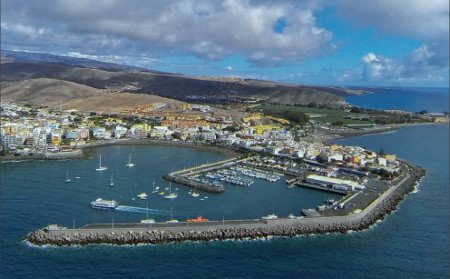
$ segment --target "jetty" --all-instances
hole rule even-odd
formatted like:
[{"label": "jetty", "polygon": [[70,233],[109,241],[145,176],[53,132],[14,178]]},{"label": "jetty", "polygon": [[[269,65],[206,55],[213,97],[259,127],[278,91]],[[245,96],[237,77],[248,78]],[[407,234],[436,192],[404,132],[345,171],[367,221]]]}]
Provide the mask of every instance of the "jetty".
[{"label": "jetty", "polygon": [[[37,245],[54,245],[58,246],[100,244],[104,243],[120,245],[138,244],[142,243],[151,244],[174,243],[189,241],[202,241],[236,239],[253,239],[274,236],[293,236],[307,234],[342,233],[367,229],[378,220],[384,219],[405,197],[409,193],[414,190],[415,186],[425,174],[425,169],[402,161],[404,172],[389,188],[379,195],[365,207],[361,209],[335,209],[316,214],[312,212],[308,217],[291,219],[285,218],[270,220],[257,219],[245,220],[225,220],[200,223],[189,223],[185,222],[177,223],[135,224],[92,224],[74,229],[62,228],[58,226],[50,226],[28,234],[26,240]],[[357,199],[365,195],[351,195],[352,202],[357,204]]]},{"label": "jetty", "polygon": [[239,163],[249,158],[240,159],[242,158],[233,158],[225,160],[216,162],[210,164],[206,164],[173,172],[164,175],[163,178],[169,181],[181,184],[199,190],[212,193],[221,193],[225,191],[223,186],[221,186],[205,181],[201,181],[194,179],[194,177],[210,171],[216,171],[221,169],[230,167]]}]

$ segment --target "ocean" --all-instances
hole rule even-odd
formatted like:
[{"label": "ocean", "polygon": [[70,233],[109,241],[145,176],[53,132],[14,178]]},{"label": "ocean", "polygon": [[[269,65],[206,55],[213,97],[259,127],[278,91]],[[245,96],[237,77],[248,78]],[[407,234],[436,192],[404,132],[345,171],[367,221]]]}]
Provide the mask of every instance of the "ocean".
[{"label": "ocean", "polygon": [[413,112],[418,112],[424,110],[440,113],[440,112],[449,111],[449,88],[417,88],[398,87],[394,88],[372,88],[373,93],[369,93],[359,96],[348,96],[344,98],[349,104],[366,108],[375,109],[383,109],[405,110]]},{"label": "ocean", "polygon": [[[104,245],[80,247],[46,248],[31,247],[22,241],[27,233],[50,223],[56,223],[70,227],[92,222],[108,222],[137,221],[145,217],[144,213],[94,210],[89,207],[89,202],[99,197],[116,199],[123,204],[138,207],[147,207],[147,201],[131,200],[135,195],[143,191],[150,192],[153,180],[158,185],[169,187],[160,177],[170,170],[228,158],[225,154],[186,148],[146,146],[114,146],[97,148],[90,160],[44,161],[32,161],[0,164],[1,260],[1,278],[130,278],[281,278],[379,278],[449,278],[449,124],[405,127],[401,131],[337,140],[338,144],[363,146],[377,151],[381,149],[427,168],[427,174],[414,193],[410,194],[391,215],[368,230],[343,234],[314,235],[291,238],[275,238],[247,241],[233,241],[158,245],[118,246]],[[179,197],[173,201],[167,201],[158,196],[151,196],[148,201],[152,217],[158,220],[168,219],[172,207],[174,217],[181,219],[201,214],[210,219],[233,218],[250,218],[275,213],[282,217],[301,208],[311,207],[328,198],[329,194],[299,188],[287,189],[283,180],[275,183],[259,181],[249,188],[226,187],[226,192],[221,195],[208,194],[208,199],[202,202],[187,196],[187,189],[178,185]],[[103,155],[103,162],[110,169],[103,173],[95,173],[99,153]],[[136,164],[134,169],[124,168],[130,151]],[[109,182],[111,172],[114,176],[115,187],[111,188]],[[73,181],[64,184],[67,170]],[[74,179],[78,174],[82,178]]]}]

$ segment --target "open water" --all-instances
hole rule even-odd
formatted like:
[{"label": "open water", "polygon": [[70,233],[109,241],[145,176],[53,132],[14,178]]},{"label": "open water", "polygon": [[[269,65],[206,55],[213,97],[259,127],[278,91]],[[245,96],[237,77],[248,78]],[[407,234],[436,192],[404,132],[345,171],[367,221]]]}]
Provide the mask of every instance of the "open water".
[{"label": "open water", "polygon": [[440,112],[449,111],[449,88],[414,88],[398,87],[396,88],[376,88],[372,89],[373,93],[369,93],[358,96],[349,96],[345,97],[345,100],[352,105],[373,109],[382,109],[405,110],[413,112],[418,112],[424,110],[431,112]]}]

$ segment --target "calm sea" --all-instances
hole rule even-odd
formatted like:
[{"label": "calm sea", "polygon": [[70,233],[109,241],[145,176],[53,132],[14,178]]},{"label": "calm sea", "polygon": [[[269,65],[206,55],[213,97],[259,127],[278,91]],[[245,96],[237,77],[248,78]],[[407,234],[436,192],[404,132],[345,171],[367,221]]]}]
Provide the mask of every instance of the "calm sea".
[{"label": "calm sea", "polygon": [[424,110],[431,112],[438,112],[449,111],[449,88],[400,88],[376,88],[370,89],[374,92],[372,93],[365,94],[361,96],[349,96],[344,99],[350,104],[366,108],[377,109],[396,109],[405,110],[413,112],[418,112]]}]

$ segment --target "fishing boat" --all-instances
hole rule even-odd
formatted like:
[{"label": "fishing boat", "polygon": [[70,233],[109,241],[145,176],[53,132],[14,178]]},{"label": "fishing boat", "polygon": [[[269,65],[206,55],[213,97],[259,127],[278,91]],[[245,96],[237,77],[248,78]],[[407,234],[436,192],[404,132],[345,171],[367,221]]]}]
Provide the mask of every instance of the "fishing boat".
[{"label": "fishing boat", "polygon": [[113,174],[111,174],[110,185],[111,187],[114,186],[113,178]]},{"label": "fishing boat", "polygon": [[178,223],[179,221],[175,219],[173,219],[173,207],[171,207],[170,218],[170,219],[165,222],[168,223]]},{"label": "fishing boat", "polygon": [[147,198],[147,194],[144,192],[139,194],[138,193],[137,198],[138,198],[142,200],[145,200]]},{"label": "fishing boat", "polygon": [[147,202],[146,218],[147,219],[143,219],[139,222],[142,224],[151,224],[155,223],[155,220],[154,219],[150,219],[148,216],[148,204]]},{"label": "fishing boat", "polygon": [[274,214],[269,214],[271,215],[264,216],[260,218],[267,220],[271,220],[278,219],[278,216]]},{"label": "fishing boat", "polygon": [[66,172],[66,178],[65,182],[67,183],[71,182],[71,180],[68,175],[68,172]]},{"label": "fishing boat", "polygon": [[102,157],[100,153],[99,158],[99,167],[94,170],[98,172],[107,170],[108,168],[104,166],[102,166]]},{"label": "fishing boat", "polygon": [[171,184],[170,182],[169,190],[169,194],[163,197],[167,199],[172,199],[177,198],[177,193],[172,193],[171,190]]},{"label": "fishing boat", "polygon": [[189,223],[196,223],[209,222],[209,220],[201,216],[197,216],[197,217],[192,219],[188,219],[186,220],[188,224]]},{"label": "fishing boat", "polygon": [[131,158],[131,152],[129,155],[129,159],[127,165],[126,163],[126,167],[130,168],[136,166],[134,165],[136,164],[132,163]]}]

